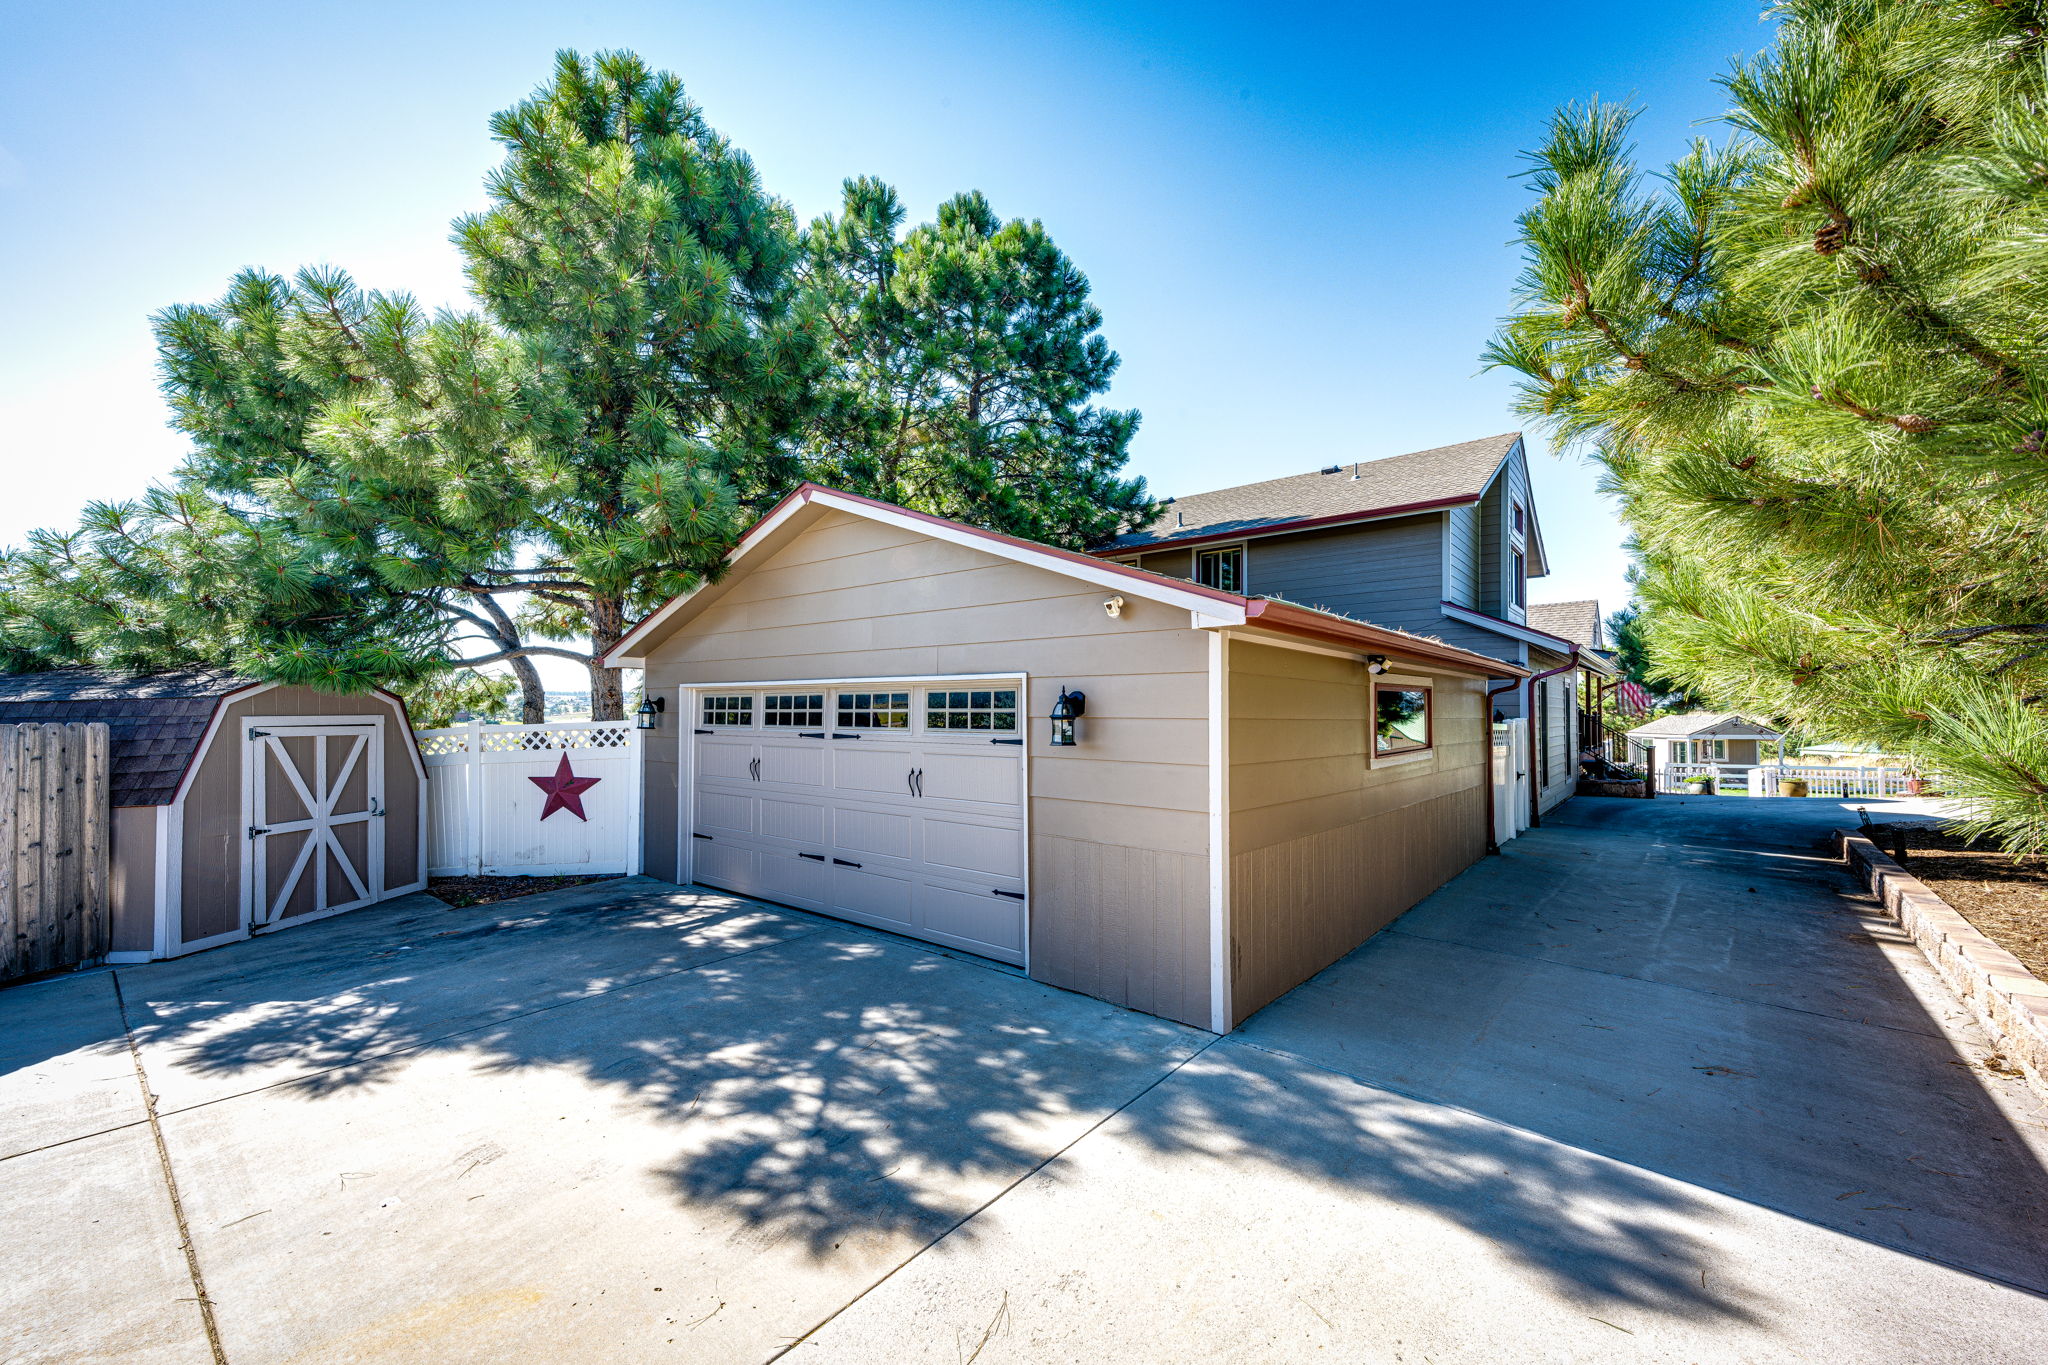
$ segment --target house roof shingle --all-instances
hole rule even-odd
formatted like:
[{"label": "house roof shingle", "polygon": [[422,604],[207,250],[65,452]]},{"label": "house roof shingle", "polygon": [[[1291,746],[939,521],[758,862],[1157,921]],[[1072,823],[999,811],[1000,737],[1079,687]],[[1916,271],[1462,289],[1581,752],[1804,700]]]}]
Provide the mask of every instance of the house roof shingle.
[{"label": "house roof shingle", "polygon": [[1313,472],[1187,496],[1166,505],[1154,523],[1100,546],[1097,553],[1125,551],[1171,542],[1278,530],[1292,523],[1363,517],[1391,509],[1478,499],[1521,436],[1508,433],[1430,450],[1331,467],[1335,472]]},{"label": "house roof shingle", "polygon": [[1775,738],[1779,733],[1770,726],[1738,713],[1692,712],[1662,717],[1626,731],[1631,736],[1649,738],[1679,738],[1713,732],[1723,726],[1731,726],[1729,733],[1754,733]]},{"label": "house roof shingle", "polygon": [[164,805],[170,803],[221,697],[253,685],[249,679],[216,670],[188,669],[146,675],[69,667],[42,673],[0,675],[0,723],[105,722],[110,730],[110,804],[116,807]]},{"label": "house roof shingle", "polygon": [[1567,602],[1529,605],[1526,609],[1526,623],[1532,628],[1588,648],[1598,648],[1602,645],[1600,612],[1597,599]]}]

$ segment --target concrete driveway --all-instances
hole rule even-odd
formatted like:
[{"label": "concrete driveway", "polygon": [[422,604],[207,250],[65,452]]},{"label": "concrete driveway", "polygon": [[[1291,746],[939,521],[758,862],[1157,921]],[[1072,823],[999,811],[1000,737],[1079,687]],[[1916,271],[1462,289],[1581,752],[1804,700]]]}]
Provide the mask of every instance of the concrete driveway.
[{"label": "concrete driveway", "polygon": [[2020,1086],[1983,1070],[1984,1044],[1918,958],[1810,845],[1846,812],[1825,803],[1705,798],[1574,803],[1225,1040],[1038,985],[1000,968],[806,915],[637,879],[461,912],[420,897],[178,962],[75,976],[0,994],[0,1360],[301,1361],[1075,1361],[2041,1361],[2048,1350],[2048,1119]]}]

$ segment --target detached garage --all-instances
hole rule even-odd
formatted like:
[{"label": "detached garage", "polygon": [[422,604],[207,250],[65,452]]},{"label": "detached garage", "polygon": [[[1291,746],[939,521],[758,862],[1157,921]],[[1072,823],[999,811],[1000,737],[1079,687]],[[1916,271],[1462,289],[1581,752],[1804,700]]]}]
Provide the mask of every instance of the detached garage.
[{"label": "detached garage", "polygon": [[112,961],[132,961],[175,956],[353,909],[425,887],[424,770],[402,702],[384,691],[341,696],[198,669],[143,675],[67,669],[0,677],[0,722],[104,722],[110,730]]},{"label": "detached garage", "polygon": [[722,578],[653,612],[608,654],[610,664],[643,668],[652,731],[644,736],[644,869],[847,919],[1015,965],[1038,979],[1203,1027],[1224,1031],[1354,947],[1484,853],[1490,770],[1486,680],[1523,676],[1523,669],[1435,641],[1281,601],[1239,596],[806,484],[741,539]]}]

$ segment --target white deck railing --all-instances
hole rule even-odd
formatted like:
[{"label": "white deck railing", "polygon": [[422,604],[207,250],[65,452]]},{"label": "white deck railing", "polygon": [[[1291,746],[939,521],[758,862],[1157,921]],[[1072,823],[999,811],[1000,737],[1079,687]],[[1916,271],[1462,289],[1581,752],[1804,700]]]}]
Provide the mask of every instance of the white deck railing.
[{"label": "white deck railing", "polygon": [[[1809,796],[1835,798],[1869,797],[1874,798],[1906,796],[1915,774],[1900,768],[1862,768],[1792,765],[1760,765],[1669,763],[1657,767],[1658,790],[1663,793],[1680,794],[1688,781],[1704,775],[1711,779],[1716,793],[1738,791],[1757,797],[1778,797],[1780,780],[1795,779],[1807,782]],[[1930,777],[1926,785],[1931,788],[1937,785]]]}]

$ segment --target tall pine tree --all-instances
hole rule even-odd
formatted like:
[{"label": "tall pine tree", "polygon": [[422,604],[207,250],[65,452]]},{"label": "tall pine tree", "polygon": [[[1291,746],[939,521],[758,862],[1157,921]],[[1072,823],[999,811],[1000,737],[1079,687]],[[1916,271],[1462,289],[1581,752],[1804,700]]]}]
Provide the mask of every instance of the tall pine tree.
[{"label": "tall pine tree", "polygon": [[824,411],[813,425],[814,477],[840,487],[1031,539],[1075,548],[1098,542],[1143,520],[1149,509],[1143,481],[1121,477],[1139,414],[1094,406],[1120,363],[1099,332],[1102,320],[1085,278],[1036,221],[1000,220],[980,193],[960,194],[941,206],[936,221],[903,233],[904,211],[891,188],[870,178],[846,181],[842,213],[817,219],[807,235],[809,280],[830,325],[835,365]]},{"label": "tall pine tree", "polygon": [[2048,153],[2047,8],[2036,0],[1796,0],[1779,6],[1776,48],[1728,73],[1730,139],[1699,146],[1655,178],[1637,170],[1627,141],[1632,112],[1596,103],[1561,109],[1532,164],[1537,203],[1519,220],[1527,262],[1522,305],[1491,346],[1489,360],[1522,372],[1523,411],[1596,452],[1641,548],[1643,624],[1655,666],[1722,702],[1779,716],[1806,733],[1877,744],[1943,774],[1988,830],[2016,851],[2048,849],[2048,435]]}]

